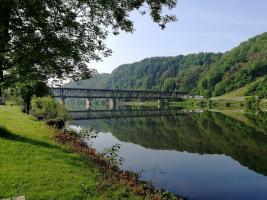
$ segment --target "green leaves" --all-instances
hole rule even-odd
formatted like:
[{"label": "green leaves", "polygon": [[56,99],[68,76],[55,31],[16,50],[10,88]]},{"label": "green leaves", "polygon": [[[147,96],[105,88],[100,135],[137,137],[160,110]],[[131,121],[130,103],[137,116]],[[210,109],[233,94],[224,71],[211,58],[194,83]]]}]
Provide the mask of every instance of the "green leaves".
[{"label": "green leaves", "polygon": [[120,1],[110,0],[69,0],[65,1],[61,0],[19,0],[15,1],[1,1],[0,8],[0,76],[4,70],[9,72],[9,76],[1,77],[1,81],[17,82],[25,80],[41,80],[71,78],[71,79],[90,78],[95,71],[89,68],[90,61],[98,61],[111,54],[111,50],[105,45],[105,40],[110,32],[117,34],[121,31],[132,32],[134,29],[132,20],[129,19],[129,13],[134,10],[138,10],[149,4],[151,18],[162,27],[167,23],[175,20],[174,16],[172,17],[162,15],[161,11],[163,7],[173,8],[176,4],[176,0],[124,0]]},{"label": "green leaves", "polygon": [[213,96],[218,96],[231,91],[239,88],[251,82],[256,80],[257,77],[261,77],[267,74],[267,33],[262,33],[264,34],[259,35],[244,42],[238,47],[222,55],[204,76],[203,76],[198,85],[198,92],[204,94],[205,92]]}]

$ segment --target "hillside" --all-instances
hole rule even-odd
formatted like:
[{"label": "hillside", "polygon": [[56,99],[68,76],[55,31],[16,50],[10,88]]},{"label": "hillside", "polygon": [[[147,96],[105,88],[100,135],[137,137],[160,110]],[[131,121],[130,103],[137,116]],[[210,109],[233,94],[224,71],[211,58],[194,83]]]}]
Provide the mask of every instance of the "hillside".
[{"label": "hillside", "polygon": [[243,86],[239,88],[226,93],[220,96],[212,97],[213,100],[223,100],[221,99],[228,100],[238,100],[236,101],[244,100],[245,96],[256,95],[260,95],[257,93],[261,93],[262,91],[258,88],[255,89],[255,87],[265,79],[264,77],[259,77],[261,78],[257,78],[256,80],[249,83],[244,86]]},{"label": "hillside", "polygon": [[65,86],[68,87],[80,87],[97,88],[120,89],[152,90],[162,91],[184,91],[192,93],[195,93],[196,86],[199,80],[203,75],[221,55],[222,54],[206,53],[200,53],[198,54],[193,54],[185,56],[181,55],[174,57],[158,57],[148,58],[141,61],[130,64],[125,64],[118,67],[110,74],[97,74],[92,79],[80,81],[76,83],[70,83]]},{"label": "hillside", "polygon": [[[245,86],[250,83],[255,82],[258,77],[264,77],[267,73],[267,33],[263,33],[242,43],[237,47],[225,53],[202,53],[186,55],[181,55],[174,57],[159,57],[147,58],[141,61],[130,64],[125,64],[118,67],[110,74],[97,74],[92,79],[80,81],[77,83],[72,82],[67,84],[66,87],[108,88],[109,89],[127,89],[146,90],[169,91],[182,91],[194,94],[200,94],[206,96],[219,96]],[[267,81],[262,80],[255,85],[244,88],[247,90],[242,92],[248,95],[260,93],[263,96],[267,96],[266,87]]]},{"label": "hillside", "polygon": [[267,72],[267,32],[260,35],[250,39],[242,44],[238,47],[230,51],[225,53],[209,70],[200,81],[198,91],[207,96],[218,96],[233,90],[241,87],[253,81],[258,77],[264,76]]}]

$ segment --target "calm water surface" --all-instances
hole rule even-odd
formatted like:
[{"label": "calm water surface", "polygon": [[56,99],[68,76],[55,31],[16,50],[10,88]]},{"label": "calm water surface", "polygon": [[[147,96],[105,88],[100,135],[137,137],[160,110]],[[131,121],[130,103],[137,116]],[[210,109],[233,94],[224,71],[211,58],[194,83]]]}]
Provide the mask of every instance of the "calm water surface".
[{"label": "calm water surface", "polygon": [[168,116],[160,116],[160,113],[152,116],[148,114],[142,115],[143,117],[132,116],[126,113],[123,118],[107,119],[95,119],[74,121],[73,124],[80,127],[93,129],[99,131],[98,138],[91,141],[92,146],[98,151],[102,151],[106,148],[116,144],[120,144],[119,156],[125,159],[121,167],[123,169],[132,170],[141,173],[141,180],[150,181],[157,187],[163,188],[178,195],[186,196],[189,200],[210,199],[242,199],[267,200],[267,114],[263,113],[255,115],[249,114],[244,115],[238,114],[230,114],[226,115],[219,113],[205,111],[200,113],[178,113]]}]

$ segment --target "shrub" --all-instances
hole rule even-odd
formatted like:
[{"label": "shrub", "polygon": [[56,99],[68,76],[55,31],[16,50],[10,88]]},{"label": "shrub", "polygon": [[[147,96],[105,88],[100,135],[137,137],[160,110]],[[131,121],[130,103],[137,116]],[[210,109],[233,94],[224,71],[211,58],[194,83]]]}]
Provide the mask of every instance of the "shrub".
[{"label": "shrub", "polygon": [[65,125],[65,121],[62,119],[50,119],[46,121],[46,124],[53,127],[57,129],[62,129]]},{"label": "shrub", "polygon": [[21,104],[22,108],[22,111],[28,114],[31,108],[31,101],[33,97],[34,96],[39,97],[43,97],[49,95],[50,93],[48,86],[47,87],[46,83],[39,81],[31,81],[23,83],[18,83],[11,89],[11,93],[20,99],[21,100],[17,103]]},{"label": "shrub", "polygon": [[259,107],[259,101],[261,100],[254,96],[250,97],[246,97],[244,103],[246,109],[249,110],[257,110]]},{"label": "shrub", "polygon": [[56,101],[56,100],[49,96],[47,97],[33,97],[32,101],[31,102],[31,113],[37,118],[41,120],[61,119],[65,122],[68,118],[68,114],[66,109],[57,102]]}]

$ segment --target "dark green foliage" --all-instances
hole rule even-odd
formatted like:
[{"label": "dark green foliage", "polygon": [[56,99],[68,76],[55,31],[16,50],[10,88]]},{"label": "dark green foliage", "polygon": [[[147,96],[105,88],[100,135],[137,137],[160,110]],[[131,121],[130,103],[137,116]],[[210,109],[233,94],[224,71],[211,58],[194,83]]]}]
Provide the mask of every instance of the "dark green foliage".
[{"label": "dark green foliage", "polygon": [[50,92],[48,86],[47,87],[46,83],[38,81],[30,81],[32,82],[19,83],[18,82],[14,88],[12,88],[12,92],[15,96],[20,97],[21,97],[22,101],[23,102],[20,102],[24,111],[27,113],[29,113],[30,109],[30,103],[33,96],[40,97],[46,96],[50,94]]},{"label": "dark green foliage", "polygon": [[67,84],[64,85],[64,87],[71,87],[86,88],[90,87],[88,88],[102,89],[106,87],[106,82],[108,79],[110,75],[111,74],[104,73],[102,74],[95,74],[92,78],[84,80],[80,80],[75,82],[71,82]]},{"label": "dark green foliage", "polygon": [[[120,66],[112,72],[111,76],[107,82],[107,87],[114,89],[137,89],[141,90],[144,89],[148,90],[169,91],[181,91],[190,92],[194,91],[195,87],[194,82],[197,82],[202,72],[208,69],[210,65],[220,55],[209,53],[202,53],[198,54],[194,54],[186,56],[168,57],[157,57],[143,60],[132,64],[128,64]],[[188,71],[199,71],[199,73],[188,73]]]},{"label": "dark green foliage", "polygon": [[133,23],[129,17],[130,12],[138,10],[141,14],[145,14],[141,9],[146,9],[154,22],[158,23],[163,30],[167,23],[176,20],[175,16],[163,14],[162,10],[165,8],[171,9],[176,6],[176,0],[137,0],[139,1],[125,0],[120,1],[114,0],[87,1],[81,0],[0,0],[0,86],[8,86],[15,82],[27,80],[39,80],[44,81],[50,78],[57,78],[61,79],[67,77],[72,79],[87,78],[95,71],[88,68],[88,64],[92,61],[99,61],[103,55],[105,57],[111,55],[111,50],[106,47],[105,41],[109,33],[117,34],[121,31],[132,32],[134,29]]},{"label": "dark green foliage", "polygon": [[[90,80],[80,82],[80,86],[72,82],[66,86],[73,87],[102,88],[117,89],[151,90],[164,91],[183,91],[192,94],[204,95],[205,97],[218,96],[243,86],[253,81],[257,78],[267,74],[267,33],[264,33],[243,43],[238,47],[230,51],[223,54],[205,53],[193,54],[185,56],[182,55],[174,57],[160,57],[148,58],[141,61],[130,64],[121,65],[110,74],[97,75]],[[261,82],[261,84],[254,87],[255,90],[260,90],[260,94],[254,93],[265,98],[267,94],[264,85],[267,82]]]},{"label": "dark green foliage", "polygon": [[198,85],[198,91],[202,94],[209,96],[218,96],[231,91],[235,89],[239,88],[253,81],[258,77],[265,75],[267,72],[267,33],[264,33],[243,43],[238,47],[226,53],[214,64],[200,81]]},{"label": "dark green foliage", "polygon": [[253,96],[251,97],[246,97],[245,100],[244,105],[246,110],[250,112],[253,111],[257,111],[259,107],[259,99],[257,97]]},{"label": "dark green foliage", "polygon": [[245,95],[250,96],[254,95],[258,96],[261,100],[263,98],[267,98],[267,77],[264,78],[264,79],[253,84],[248,88],[248,90]]},{"label": "dark green foliage", "polygon": [[183,91],[193,93],[195,92],[197,82],[203,73],[208,70],[212,63],[219,58],[222,54],[204,53],[197,54],[193,54],[185,56],[167,57],[160,57],[148,58],[136,63],[121,65],[110,74],[97,75],[91,79],[83,81],[79,81],[78,84],[72,82],[66,85],[66,87],[78,87],[97,88],[120,89],[152,90],[165,91]]},{"label": "dark green foliage", "polygon": [[34,97],[31,101],[31,111],[34,116],[39,119],[47,120],[56,119],[61,119],[64,121],[68,119],[68,114],[66,109],[57,102],[56,101],[56,100],[49,96],[47,97]]},{"label": "dark green foliage", "polygon": [[50,126],[58,129],[62,129],[65,125],[65,121],[62,119],[49,119],[51,120],[47,120],[46,123],[46,124]]}]

